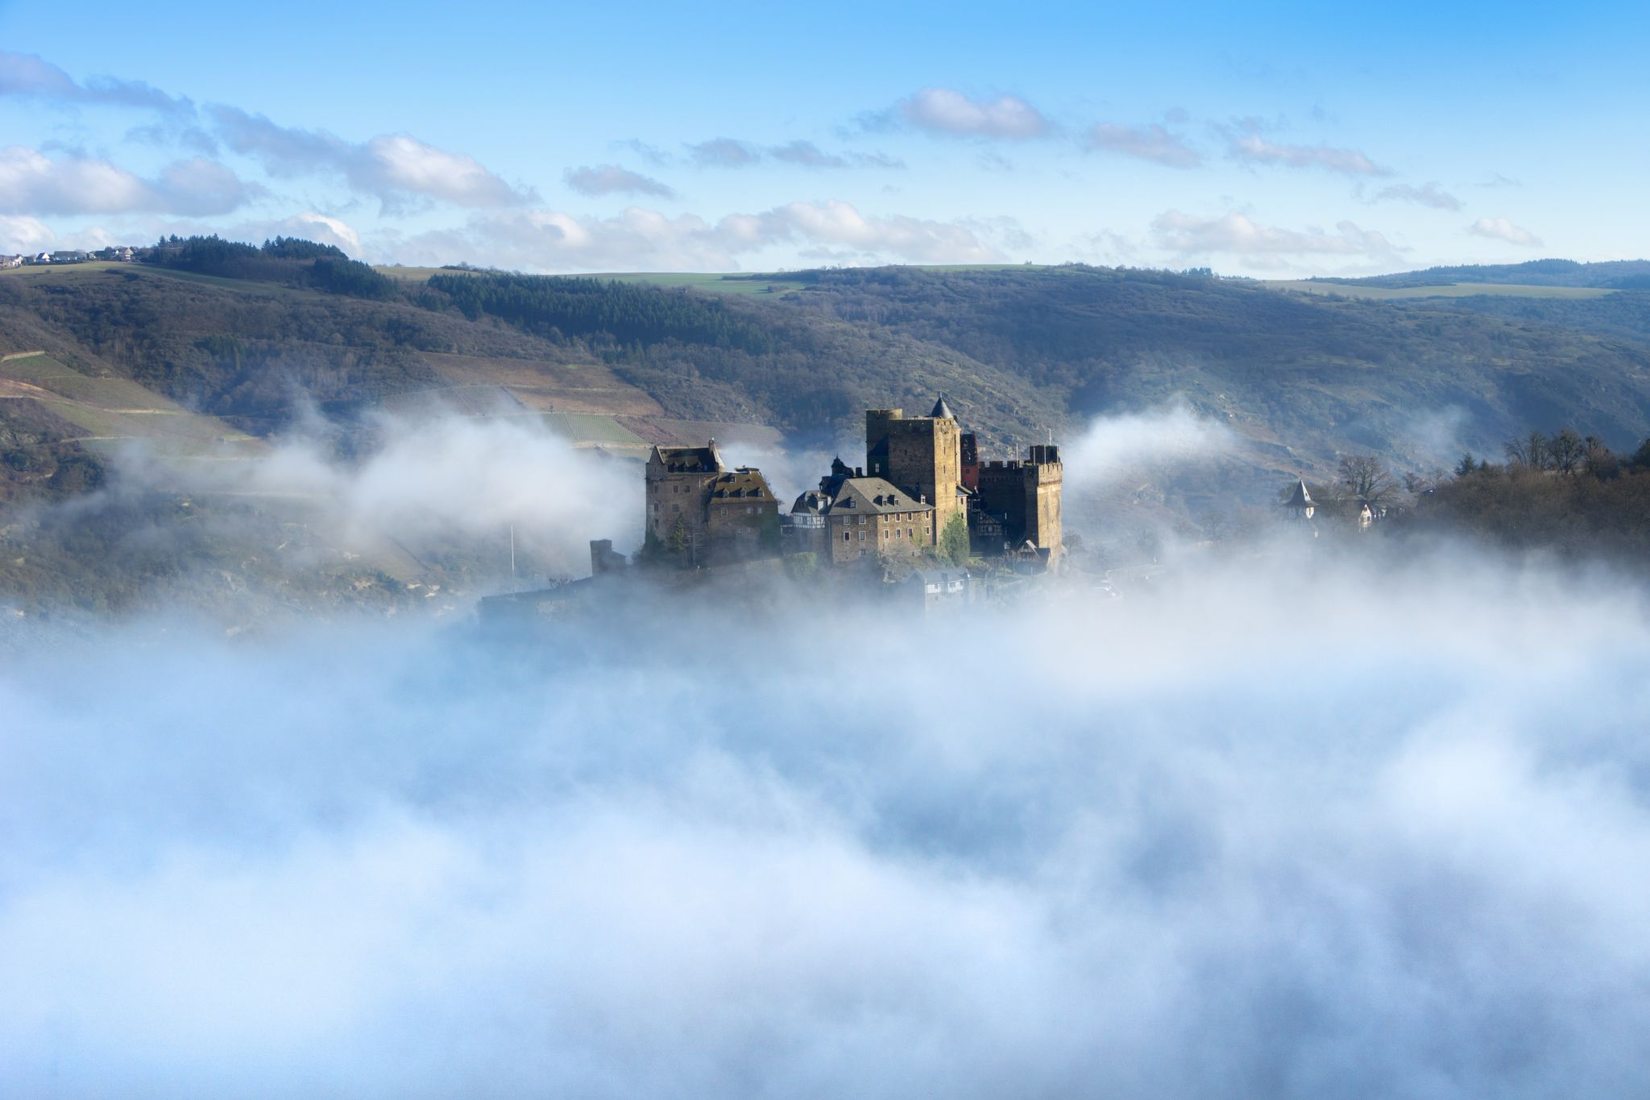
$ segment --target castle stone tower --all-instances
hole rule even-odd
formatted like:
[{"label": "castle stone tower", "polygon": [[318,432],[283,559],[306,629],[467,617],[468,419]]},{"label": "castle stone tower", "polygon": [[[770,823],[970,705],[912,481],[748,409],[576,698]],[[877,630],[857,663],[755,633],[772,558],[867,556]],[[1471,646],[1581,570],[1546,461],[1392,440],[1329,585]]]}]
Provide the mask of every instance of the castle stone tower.
[{"label": "castle stone tower", "polygon": [[960,491],[962,480],[960,426],[942,396],[927,417],[906,417],[900,408],[866,411],[867,475],[887,479],[893,486],[934,506],[933,538],[936,542],[953,516],[966,518],[966,506]]},{"label": "castle stone tower", "polygon": [[1003,533],[1012,550],[1028,541],[1047,554],[1051,566],[1057,564],[1063,552],[1062,510],[1063,466],[1057,446],[1050,444],[1030,447],[1024,460],[986,462],[978,468],[978,498],[981,510],[1001,520]]}]

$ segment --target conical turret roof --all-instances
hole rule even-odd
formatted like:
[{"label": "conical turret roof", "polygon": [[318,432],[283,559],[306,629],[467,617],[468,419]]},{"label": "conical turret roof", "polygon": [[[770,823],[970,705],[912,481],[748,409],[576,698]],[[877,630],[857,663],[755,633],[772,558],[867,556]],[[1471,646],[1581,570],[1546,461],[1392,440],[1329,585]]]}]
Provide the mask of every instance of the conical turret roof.
[{"label": "conical turret roof", "polygon": [[941,394],[930,413],[930,418],[942,418],[955,419],[954,415],[944,398]]},{"label": "conical turret roof", "polygon": [[1301,508],[1312,507],[1314,504],[1303,478],[1298,480],[1291,490],[1285,502],[1288,507]]}]

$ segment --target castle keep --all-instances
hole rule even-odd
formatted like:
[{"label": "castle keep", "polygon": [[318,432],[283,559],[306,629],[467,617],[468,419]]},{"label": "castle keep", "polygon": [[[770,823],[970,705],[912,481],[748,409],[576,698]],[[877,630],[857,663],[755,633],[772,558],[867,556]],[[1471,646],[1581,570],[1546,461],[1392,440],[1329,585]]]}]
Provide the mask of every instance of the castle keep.
[{"label": "castle keep", "polygon": [[942,396],[927,417],[905,417],[901,408],[866,411],[867,475],[882,478],[933,507],[935,532],[942,531],[954,516],[966,516],[966,497],[963,490],[960,426]]}]

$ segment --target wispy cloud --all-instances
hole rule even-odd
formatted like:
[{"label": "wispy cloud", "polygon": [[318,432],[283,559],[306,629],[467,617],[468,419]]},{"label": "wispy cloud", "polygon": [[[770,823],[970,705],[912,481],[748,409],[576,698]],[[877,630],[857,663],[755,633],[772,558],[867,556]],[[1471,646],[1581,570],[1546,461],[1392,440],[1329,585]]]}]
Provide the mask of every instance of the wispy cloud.
[{"label": "wispy cloud", "polygon": [[674,190],[660,181],[612,164],[570,168],[564,175],[565,182],[575,191],[590,196],[602,196],[614,194],[637,194],[668,198],[674,197]]},{"label": "wispy cloud", "polygon": [[1374,201],[1392,200],[1412,203],[1436,209],[1458,211],[1463,207],[1462,201],[1454,195],[1445,191],[1435,182],[1429,182],[1419,187],[1406,184],[1389,185],[1375,194]]},{"label": "wispy cloud", "polygon": [[272,176],[294,177],[312,174],[333,174],[343,177],[353,189],[378,199],[388,209],[396,209],[411,199],[437,200],[467,207],[496,207],[527,204],[537,198],[531,190],[516,189],[468,155],[441,150],[404,133],[381,135],[364,142],[350,142],[324,131],[280,126],[265,117],[221,104],[209,108],[218,134],[231,151],[257,159]]},{"label": "wispy cloud", "polygon": [[761,158],[761,151],[751,144],[730,138],[718,138],[686,146],[691,163],[705,167],[743,167],[758,163]]},{"label": "wispy cloud", "polygon": [[1184,256],[1218,253],[1245,255],[1358,255],[1389,258],[1401,251],[1379,232],[1365,229],[1348,220],[1338,222],[1333,233],[1315,227],[1299,230],[1261,224],[1242,213],[1232,212],[1216,217],[1199,217],[1176,210],[1171,210],[1159,215],[1152,221],[1152,232],[1157,245]]},{"label": "wispy cloud", "polygon": [[880,125],[904,124],[926,132],[948,136],[1011,139],[1027,139],[1043,136],[1051,131],[1052,125],[1043,113],[1022,97],[1006,94],[990,98],[975,98],[950,88],[930,87],[920,90],[870,120]]},{"label": "wispy cloud", "polygon": [[1193,168],[1203,163],[1203,155],[1189,145],[1183,137],[1168,130],[1160,124],[1132,126],[1102,122],[1092,127],[1085,136],[1085,144],[1088,149],[1121,154],[1175,168]]},{"label": "wispy cloud", "polygon": [[828,153],[809,140],[797,140],[777,145],[765,145],[724,137],[686,146],[690,163],[700,167],[725,168],[747,168],[772,161],[812,169],[838,169],[863,168],[901,169],[905,167],[903,162],[880,153]]},{"label": "wispy cloud", "polygon": [[62,69],[36,55],[0,50],[0,96],[26,97],[63,103],[99,104],[147,109],[169,114],[192,114],[195,108],[190,100],[170,95],[146,83],[102,76],[79,82]]},{"label": "wispy cloud", "polygon": [[206,216],[231,212],[249,201],[258,191],[220,163],[202,158],[172,163],[153,179],[142,178],[105,160],[80,156],[49,157],[35,149],[16,145],[0,151],[0,212],[30,215],[66,215],[145,212]]},{"label": "wispy cloud", "polygon": [[1294,145],[1271,142],[1259,134],[1251,132],[1233,138],[1229,146],[1229,154],[1233,159],[1246,164],[1281,166],[1295,168],[1319,169],[1340,174],[1371,177],[1389,175],[1391,171],[1376,164],[1365,154],[1355,149],[1334,147],[1326,145]]},{"label": "wispy cloud", "polygon": [[811,142],[798,140],[782,145],[769,147],[766,151],[768,156],[774,160],[803,167],[828,169],[845,168],[873,168],[900,169],[906,167],[901,160],[879,153],[826,153]]},{"label": "wispy cloud", "polygon": [[1526,229],[1503,217],[1477,219],[1467,230],[1470,234],[1491,239],[1499,240],[1526,247],[1538,247],[1543,244],[1542,240]]}]

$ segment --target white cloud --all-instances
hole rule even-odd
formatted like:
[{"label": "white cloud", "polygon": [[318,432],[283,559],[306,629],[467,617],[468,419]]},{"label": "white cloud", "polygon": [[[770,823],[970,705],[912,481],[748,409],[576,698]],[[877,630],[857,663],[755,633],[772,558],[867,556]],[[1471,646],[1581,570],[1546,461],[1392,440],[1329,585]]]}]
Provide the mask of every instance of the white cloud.
[{"label": "white cloud", "polygon": [[292,236],[338,247],[347,254],[354,257],[362,256],[362,241],[357,230],[341,219],[318,212],[310,211],[296,214],[271,225],[267,231],[244,234],[249,239],[255,239],[259,237]]},{"label": "white cloud", "polygon": [[11,254],[34,252],[49,250],[55,239],[55,234],[46,224],[33,217],[0,214],[0,252]]},{"label": "white cloud", "polygon": [[1526,247],[1539,247],[1544,243],[1531,232],[1503,217],[1478,219],[1466,230],[1473,235],[1499,240]]},{"label": "white cloud", "polygon": [[1456,211],[1461,209],[1463,204],[1459,198],[1445,191],[1435,182],[1429,182],[1420,187],[1405,184],[1393,185],[1384,188],[1375,195],[1375,201],[1392,200],[1408,202],[1437,209]]},{"label": "white cloud", "polygon": [[358,188],[377,194],[401,192],[428,196],[464,206],[506,205],[526,201],[528,196],[513,189],[469,156],[440,150],[405,134],[372,137],[364,146],[365,158],[355,166],[352,178]]},{"label": "white cloud", "polygon": [[221,164],[202,158],[169,164],[157,179],[147,181],[107,161],[81,156],[65,156],[55,160],[34,149],[13,145],[0,151],[0,211],[20,214],[63,215],[146,212],[201,216],[227,213],[245,204],[256,192]]},{"label": "white cloud", "polygon": [[1023,139],[1041,136],[1050,130],[1050,123],[1033,105],[1019,97],[1005,94],[994,98],[972,98],[958,91],[946,88],[931,87],[923,89],[896,105],[893,114],[907,123],[923,130],[947,135]]},{"label": "white cloud", "polygon": [[1321,145],[1309,146],[1272,143],[1254,132],[1233,139],[1230,145],[1230,155],[1236,160],[1253,164],[1279,165],[1297,168],[1320,168],[1331,172],[1355,176],[1379,176],[1391,174],[1389,170],[1377,165],[1366,155],[1358,150]]},{"label": "white cloud", "polygon": [[849,246],[868,256],[892,256],[912,262],[985,262],[1003,258],[1000,253],[963,226],[900,215],[878,217],[864,215],[849,203],[834,200],[825,202],[793,202],[759,216],[765,235],[769,241],[796,238],[812,243]]},{"label": "white cloud", "polygon": [[[866,262],[988,262],[1003,259],[1003,253],[984,233],[986,222],[970,225],[898,215],[866,215],[849,202],[793,202],[758,213],[732,213],[713,223],[691,213],[674,217],[634,206],[611,218],[576,217],[563,211],[531,210],[476,219],[466,230],[423,234],[408,241],[401,253],[418,262],[452,262],[461,259],[533,270],[728,270],[736,268],[740,256],[783,244],[843,250],[836,258]],[[991,231],[999,235],[1009,227],[997,226]]]},{"label": "white cloud", "polygon": [[1102,122],[1089,129],[1086,140],[1087,148],[1118,153],[1175,168],[1190,168],[1199,166],[1204,159],[1200,153],[1188,145],[1182,136],[1171,132],[1159,124],[1136,127]]},{"label": "white cloud", "polygon": [[396,209],[411,199],[433,199],[468,207],[516,206],[533,200],[533,192],[515,189],[468,155],[444,151],[406,134],[380,135],[362,143],[351,143],[326,132],[279,126],[267,118],[222,105],[210,107],[217,134],[231,150],[258,160],[271,175],[290,177],[321,173],[340,174],[355,190],[376,197],[388,209]]},{"label": "white cloud", "polygon": [[70,156],[54,161],[35,149],[12,145],[0,151],[0,210],[18,213],[55,214],[94,213],[150,209],[154,200],[152,191],[136,176],[105,161]]},{"label": "white cloud", "polygon": [[1390,257],[1401,251],[1377,231],[1363,229],[1353,222],[1345,220],[1337,223],[1334,234],[1317,227],[1296,230],[1264,225],[1241,213],[1231,212],[1218,217],[1201,218],[1174,209],[1159,215],[1152,222],[1153,236],[1159,246],[1186,256],[1214,253],[1257,255],[1321,254]]},{"label": "white cloud", "polygon": [[675,192],[662,182],[612,164],[570,168],[563,177],[570,188],[582,194],[593,196],[602,196],[612,194],[642,194],[667,198],[674,197]]}]

